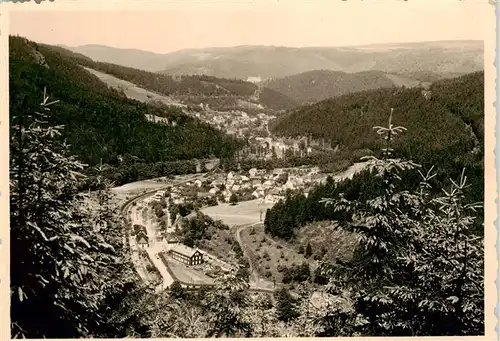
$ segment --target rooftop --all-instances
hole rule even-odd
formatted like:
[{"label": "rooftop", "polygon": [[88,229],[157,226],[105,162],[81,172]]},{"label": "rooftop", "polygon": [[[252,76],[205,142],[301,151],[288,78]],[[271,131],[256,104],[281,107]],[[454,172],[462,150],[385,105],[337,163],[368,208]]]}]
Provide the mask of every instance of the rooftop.
[{"label": "rooftop", "polygon": [[196,249],[194,249],[183,244],[176,244],[169,250],[171,251],[188,256],[188,257],[192,257],[196,251],[199,251]]},{"label": "rooftop", "polygon": [[141,235],[139,236],[138,234],[136,241],[139,244],[148,244],[148,241],[147,236]]}]

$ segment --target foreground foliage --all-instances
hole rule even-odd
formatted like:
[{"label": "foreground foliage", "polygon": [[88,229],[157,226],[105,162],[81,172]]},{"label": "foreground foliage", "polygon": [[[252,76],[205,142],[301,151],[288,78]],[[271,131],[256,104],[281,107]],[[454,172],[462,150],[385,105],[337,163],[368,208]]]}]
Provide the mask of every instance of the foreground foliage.
[{"label": "foreground foliage", "polygon": [[[158,293],[140,284],[133,270],[124,227],[108,190],[111,185],[99,175],[103,170],[97,169],[96,191],[92,195],[79,192],[85,166],[70,154],[70,147],[59,138],[63,133],[63,127],[48,123],[49,111],[57,105],[44,94],[40,110],[32,112],[14,112],[11,119],[10,149],[11,305],[12,337],[61,338],[84,337],[237,337],[394,336],[479,335],[484,334],[484,262],[483,239],[475,225],[482,223],[481,204],[470,200],[466,170],[444,188],[434,172],[408,160],[394,157],[392,142],[395,134],[402,134],[406,128],[392,124],[392,113],[387,127],[375,127],[384,140],[380,156],[367,158],[372,170],[339,185],[326,184],[335,190],[335,195],[318,203],[340,226],[358,237],[353,258],[321,265],[319,274],[327,283],[316,288],[314,294],[305,271],[299,276],[302,283],[292,290],[280,288],[274,297],[250,291],[247,274],[231,274],[217,280],[215,287],[192,292],[175,285],[170,292]],[[310,214],[306,205],[294,205],[285,221],[273,213],[265,220],[268,231],[284,238],[293,238],[293,226],[322,213],[320,208]],[[194,242],[206,235],[198,226],[206,221],[201,218],[188,227],[186,237]],[[420,179],[417,185],[404,181],[412,174]],[[286,213],[286,205],[282,203],[276,206]]]},{"label": "foreground foliage", "polygon": [[450,189],[437,196],[430,195],[430,180],[436,175],[431,172],[419,172],[422,178],[419,189],[411,191],[397,189],[396,185],[401,179],[398,174],[403,170],[420,168],[412,162],[392,158],[391,142],[394,136],[406,128],[393,126],[390,118],[388,127],[378,127],[378,132],[388,142],[381,159],[371,158],[377,176],[383,180],[383,192],[373,198],[355,201],[349,200],[341,195],[337,198],[324,200],[328,204],[333,205],[335,210],[347,214],[348,218],[338,224],[358,235],[358,246],[352,261],[334,265],[329,269],[330,281],[328,287],[335,292],[341,289],[349,291],[350,298],[364,322],[356,328],[362,335],[401,336],[459,335],[480,335],[484,333],[483,307],[484,303],[484,255],[482,237],[475,234],[474,223],[480,203],[466,203],[464,194],[467,184],[465,173],[462,173],[458,181],[451,180]]},{"label": "foreground foliage", "polygon": [[[62,126],[47,126],[46,117],[51,103],[45,95],[39,112],[12,117],[10,152],[10,182],[11,278],[11,316],[13,337],[70,337],[111,332],[105,320],[126,295],[136,289],[136,280],[124,240],[121,218],[111,202],[108,183],[103,180],[101,187],[93,197],[78,192],[78,186],[82,179],[81,171],[85,167],[73,156],[69,156],[69,145],[59,143],[57,137],[61,134]],[[120,335],[121,325],[111,333]]]}]

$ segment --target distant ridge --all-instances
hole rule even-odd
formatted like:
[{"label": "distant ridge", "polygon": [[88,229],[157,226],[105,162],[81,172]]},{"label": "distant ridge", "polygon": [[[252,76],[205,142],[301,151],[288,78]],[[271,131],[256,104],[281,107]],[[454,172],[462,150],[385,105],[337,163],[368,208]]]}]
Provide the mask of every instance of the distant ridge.
[{"label": "distant ridge", "polygon": [[98,61],[116,64],[154,72],[161,72],[174,75],[196,75],[203,74],[216,77],[245,79],[259,75],[264,79],[285,77],[304,72],[322,69],[352,73],[364,71],[378,71],[394,73],[404,73],[427,72],[463,74],[483,70],[483,42],[475,40],[460,40],[458,41],[438,41],[382,44],[336,47],[294,47],[251,45],[244,45],[232,47],[219,47],[196,49],[187,49],[163,54],[128,48],[118,48],[100,45],[86,45],[68,48]]}]

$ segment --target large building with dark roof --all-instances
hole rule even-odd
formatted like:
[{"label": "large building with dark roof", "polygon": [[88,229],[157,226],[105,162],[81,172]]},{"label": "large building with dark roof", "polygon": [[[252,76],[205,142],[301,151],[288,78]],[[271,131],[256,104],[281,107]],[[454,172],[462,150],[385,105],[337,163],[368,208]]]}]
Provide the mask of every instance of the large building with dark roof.
[{"label": "large building with dark roof", "polygon": [[177,244],[172,246],[168,252],[169,256],[176,260],[188,265],[195,265],[200,264],[204,262],[203,254],[198,250],[187,246],[182,244]]}]

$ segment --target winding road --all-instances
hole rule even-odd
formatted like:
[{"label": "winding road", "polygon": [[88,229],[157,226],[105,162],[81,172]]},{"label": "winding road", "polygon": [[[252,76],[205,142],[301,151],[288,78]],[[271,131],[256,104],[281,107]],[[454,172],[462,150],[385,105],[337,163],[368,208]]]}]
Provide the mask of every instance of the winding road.
[{"label": "winding road", "polygon": [[251,287],[258,290],[267,291],[274,291],[273,286],[274,286],[271,282],[261,279],[258,272],[254,267],[253,263],[252,258],[249,254],[250,251],[246,248],[246,245],[242,242],[241,237],[241,233],[244,229],[261,224],[259,223],[253,223],[251,224],[240,225],[234,227],[234,235],[236,240],[240,246],[242,250],[244,255],[247,259],[250,265],[250,272],[249,283]]}]

